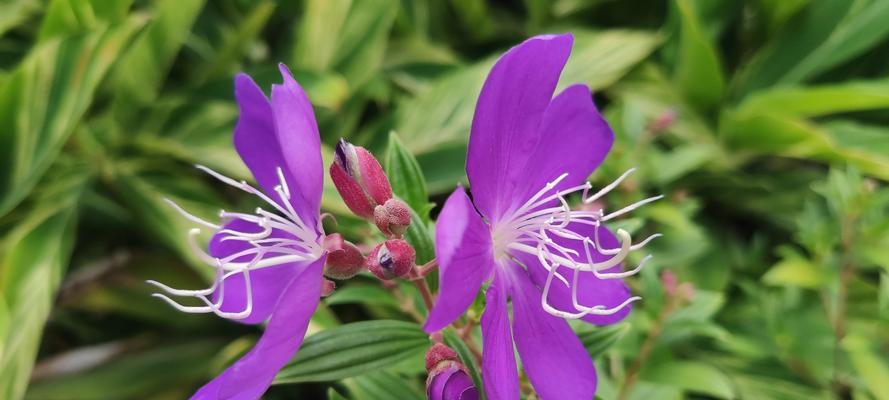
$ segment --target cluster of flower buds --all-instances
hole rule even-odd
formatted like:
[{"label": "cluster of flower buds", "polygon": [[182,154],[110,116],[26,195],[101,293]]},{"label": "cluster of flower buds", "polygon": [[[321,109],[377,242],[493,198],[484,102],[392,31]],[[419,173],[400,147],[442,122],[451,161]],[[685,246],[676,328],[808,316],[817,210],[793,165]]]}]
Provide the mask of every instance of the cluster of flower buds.
[{"label": "cluster of flower buds", "polygon": [[389,237],[401,237],[410,225],[411,216],[409,207],[402,201],[394,198],[390,184],[378,161],[366,149],[351,144],[341,139],[335,150],[334,162],[329,169],[331,179],[348,208],[355,214],[363,218],[373,221],[380,231]]},{"label": "cluster of flower buds", "polygon": [[435,343],[427,352],[425,358],[425,364],[428,375],[426,383],[427,396],[428,400],[476,400],[480,397],[478,391],[455,351],[441,343]]},{"label": "cluster of flower buds", "polygon": [[[362,147],[353,145],[341,139],[335,149],[334,161],[329,170],[332,181],[347,207],[356,215],[373,222],[388,239],[384,242],[377,245],[363,263],[374,275],[383,280],[388,280],[408,274],[415,266],[415,252],[412,246],[402,239],[411,222],[411,211],[407,204],[394,197],[389,181],[380,164],[369,151]],[[345,265],[352,265],[360,255],[357,251],[342,255]],[[343,267],[336,267],[343,269],[347,275],[353,271]]]}]

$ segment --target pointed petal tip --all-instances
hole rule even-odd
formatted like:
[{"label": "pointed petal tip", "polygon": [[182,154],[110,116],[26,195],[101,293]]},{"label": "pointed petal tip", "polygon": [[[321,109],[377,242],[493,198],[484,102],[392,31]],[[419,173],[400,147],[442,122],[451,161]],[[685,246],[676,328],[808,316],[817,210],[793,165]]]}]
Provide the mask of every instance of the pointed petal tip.
[{"label": "pointed petal tip", "polygon": [[286,82],[290,81],[294,81],[294,79],[291,71],[287,65],[282,62],[281,61],[278,65],[279,70],[281,74],[285,81]]},{"label": "pointed petal tip", "polygon": [[569,52],[573,45],[574,37],[572,33],[568,32],[569,33],[555,34],[545,34],[533,36],[529,38],[519,45],[520,46],[536,42],[551,42],[558,45],[566,46]]}]

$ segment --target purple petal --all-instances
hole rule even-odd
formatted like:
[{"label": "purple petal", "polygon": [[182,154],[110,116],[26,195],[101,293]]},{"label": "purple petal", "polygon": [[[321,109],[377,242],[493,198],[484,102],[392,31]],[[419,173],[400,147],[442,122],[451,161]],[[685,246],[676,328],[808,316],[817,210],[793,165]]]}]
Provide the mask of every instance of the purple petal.
[{"label": "purple petal", "polygon": [[444,395],[445,391],[445,387],[450,377],[460,370],[453,368],[444,371],[438,372],[427,385],[427,400],[441,400],[445,399]]},{"label": "purple petal", "polygon": [[553,99],[546,111],[539,130],[540,139],[529,157],[531,167],[523,168],[522,175],[517,192],[521,192],[521,199],[526,200],[543,188],[547,183],[554,180],[564,173],[568,173],[567,177],[556,186],[554,190],[564,189],[583,183],[602,162],[611,148],[614,140],[614,135],[608,124],[599,113],[592,100],[592,95],[586,85],[574,85],[567,88]]},{"label": "purple petal", "polygon": [[240,110],[239,118],[234,131],[234,146],[264,192],[276,201],[281,201],[274,188],[281,183],[276,170],[281,168],[291,194],[291,203],[305,223],[312,225],[317,222],[323,175],[318,131],[311,108],[302,90],[282,67],[285,84],[273,86],[273,103],[269,102],[262,91],[247,74],[239,74],[235,80],[235,94]]},{"label": "purple petal", "polygon": [[478,393],[471,378],[456,364],[450,364],[443,370],[433,370],[431,379],[427,384],[427,398],[430,400],[478,400]]},{"label": "purple petal", "polygon": [[[529,157],[544,138],[540,126],[551,100],[561,72],[570,54],[573,39],[570,34],[554,36],[539,36],[531,38],[511,49],[498,60],[489,74],[479,96],[473,120],[468,148],[467,171],[475,202],[482,214],[493,222],[528,198],[525,179],[528,168],[536,168]],[[564,155],[557,154],[551,156],[558,158]]]},{"label": "purple petal", "polygon": [[516,346],[522,361],[523,368],[536,391],[542,399],[579,399],[587,400],[593,398],[596,388],[596,374],[593,363],[584,347],[566,321],[548,314],[542,307],[540,301],[541,294],[525,273],[520,271],[511,275],[512,280],[510,289],[513,308],[513,330]]},{"label": "purple petal", "polygon": [[[280,64],[279,68],[283,78],[283,84],[272,86],[271,103],[274,114],[278,141],[283,158],[292,175],[299,178],[293,181],[288,181],[293,198],[291,202],[297,212],[306,224],[317,224],[317,218],[320,213],[320,205],[323,186],[323,162],[321,156],[320,138],[311,103],[299,84],[295,81],[290,72],[284,64]],[[307,221],[305,217],[313,217],[313,221]]]},{"label": "purple petal", "polygon": [[[590,272],[581,272],[578,279],[577,298],[579,304],[588,307],[603,305],[607,308],[618,306],[631,296],[631,292],[622,279],[600,279]],[[555,308],[562,311],[573,312],[577,311],[573,306],[571,295],[571,288],[565,286],[564,283],[554,278],[548,294],[548,303]],[[539,262],[537,257],[522,253],[515,256],[528,268],[531,278],[535,285],[542,290],[546,281],[548,273]],[[610,315],[587,315],[581,320],[598,325],[607,325],[621,321],[630,313],[632,306],[627,306],[617,313]],[[616,248],[620,247],[618,240],[605,226],[598,228],[600,241],[604,248]],[[576,233],[594,239],[595,228],[590,225],[577,223],[569,225],[569,229]],[[558,244],[577,251],[585,259],[585,251],[582,244],[577,241],[554,237],[554,241]],[[556,271],[571,283],[573,271],[566,267],[559,267]],[[594,262],[601,262],[611,257],[591,249],[591,255]],[[621,265],[602,272],[620,272]]]},{"label": "purple petal", "polygon": [[251,400],[258,399],[269,387],[278,371],[286,364],[297,351],[302,342],[311,317],[319,302],[324,260],[323,258],[308,266],[302,273],[292,279],[282,296],[263,335],[252,349],[213,380],[200,389],[191,399],[195,400]]},{"label": "purple petal", "polygon": [[501,288],[497,286],[503,280],[498,277],[488,289],[486,295],[486,306],[481,319],[481,327],[483,339],[482,374],[486,396],[490,400],[514,400],[519,399],[519,386],[516,362],[514,354],[512,336],[510,330],[508,317],[506,292]]},{"label": "purple petal", "polygon": [[[448,378],[444,388],[443,398],[447,400],[472,400],[471,393],[466,393],[471,389],[475,389],[473,381],[465,371],[457,371]],[[475,397],[477,400],[477,391]]]},{"label": "purple petal", "polygon": [[464,389],[464,390],[460,395],[459,399],[462,400],[478,400],[480,396],[478,390],[475,386],[471,386]]},{"label": "purple petal", "polygon": [[[252,307],[250,315],[238,322],[253,324],[263,322],[270,316],[282,293],[291,280],[295,276],[305,267],[305,263],[290,263],[279,266],[260,269],[249,272],[252,296]],[[222,286],[214,292],[211,301],[216,302],[223,293],[223,302],[220,310],[227,312],[241,312],[247,306],[246,285],[243,274],[236,274],[225,279]],[[216,233],[209,243],[209,254],[214,257],[223,258],[254,247],[247,242],[234,240],[221,241],[225,234]],[[225,228],[246,232],[258,232],[263,230],[257,224],[238,219],[226,224]],[[271,237],[291,237],[288,233],[278,230],[274,230]],[[252,260],[252,256],[248,255],[235,259],[236,262],[247,262]]]},{"label": "purple petal", "polygon": [[458,187],[447,200],[439,217],[436,229],[436,250],[440,279],[439,294],[424,326],[424,330],[431,333],[442,329],[462,314],[473,301],[483,281],[489,277],[494,263],[491,234],[462,187]]}]

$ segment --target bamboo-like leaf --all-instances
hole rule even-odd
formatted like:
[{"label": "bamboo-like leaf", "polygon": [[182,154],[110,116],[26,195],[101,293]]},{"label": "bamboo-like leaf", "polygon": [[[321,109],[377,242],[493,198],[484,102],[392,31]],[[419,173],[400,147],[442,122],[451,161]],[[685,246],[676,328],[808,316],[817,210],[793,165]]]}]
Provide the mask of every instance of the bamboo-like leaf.
[{"label": "bamboo-like leaf", "polygon": [[430,344],[428,337],[417,324],[400,321],[375,320],[352,323],[323,331],[306,338],[294,359],[278,373],[274,383],[284,383],[328,381],[351,377],[378,370],[395,364],[411,357],[422,357],[423,352]]},{"label": "bamboo-like leaf", "polygon": [[721,99],[725,86],[725,80],[723,76],[721,59],[714,45],[714,40],[708,36],[701,23],[693,1],[687,0],[676,0],[676,6],[680,18],[680,30],[679,51],[675,74],[680,86],[693,104],[705,109],[712,106]]},{"label": "bamboo-like leaf", "polygon": [[0,89],[0,147],[0,216],[6,213],[28,194],[53,161],[64,143],[88,109],[92,101],[94,93],[117,55],[124,47],[133,33],[141,25],[137,20],[129,19],[123,23],[99,30],[93,33],[49,39],[38,45],[5,81]]},{"label": "bamboo-like leaf", "polygon": [[308,2],[305,13],[296,30],[294,37],[296,45],[292,62],[296,68],[322,72],[337,71],[344,76],[353,90],[362,86],[377,72],[383,60],[388,36],[398,10],[398,2],[391,0],[366,0],[362,1],[342,0],[335,1],[313,0]]},{"label": "bamboo-like leaf", "polygon": [[136,103],[145,104],[154,100],[176,55],[184,44],[198,15],[204,4],[205,0],[164,0],[152,3],[152,19],[122,56],[114,71],[116,106]]},{"label": "bamboo-like leaf", "polygon": [[85,175],[74,170],[51,182],[46,183],[25,217],[17,223],[16,227],[3,236],[0,242],[0,297],[3,309],[0,327],[0,399],[20,399],[24,394],[37,353],[43,327],[52,307],[55,293],[65,272],[74,241],[74,230],[77,218],[76,206],[85,182]]}]

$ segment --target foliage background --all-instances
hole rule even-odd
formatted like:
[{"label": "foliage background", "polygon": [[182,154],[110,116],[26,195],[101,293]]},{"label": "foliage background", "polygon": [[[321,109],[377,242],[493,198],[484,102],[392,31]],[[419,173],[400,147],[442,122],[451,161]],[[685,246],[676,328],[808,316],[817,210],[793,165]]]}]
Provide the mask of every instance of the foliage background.
[{"label": "foliage background", "polygon": [[[252,201],[192,169],[196,162],[249,179],[229,141],[237,111],[232,97],[232,74],[246,70],[265,87],[276,80],[275,63],[287,62],[314,102],[324,142],[331,145],[341,136],[371,149],[386,161],[396,192],[419,211],[410,236],[423,258],[429,258],[429,203],[439,203],[463,176],[464,151],[475,98],[495,55],[535,33],[572,31],[577,39],[562,83],[587,82],[618,137],[615,149],[592,180],[601,185],[633,165],[641,169],[609,202],[612,207],[662,192],[668,198],[619,223],[630,230],[666,234],[652,246],[655,261],[630,283],[644,299],[626,322],[610,328],[576,327],[599,366],[600,398],[659,399],[889,399],[889,127],[889,0],[474,1],[348,0],[287,2],[232,0],[3,0],[0,9],[0,399],[182,399],[252,344],[260,329],[176,312],[152,297],[144,279],[152,278],[183,287],[202,287],[210,276],[189,254],[184,241],[188,225],[160,200],[166,196],[207,217],[219,209],[251,208]],[[403,308],[422,306],[406,286],[407,299],[396,300],[372,279],[361,277],[343,284],[334,296],[324,300],[313,322],[299,362],[284,370],[267,398],[422,398],[422,354],[429,342]],[[372,228],[348,216],[334,194],[325,197],[325,209],[337,216],[337,228],[355,241],[374,242]],[[695,287],[695,297],[682,303],[664,291],[659,274],[668,269]]]}]

